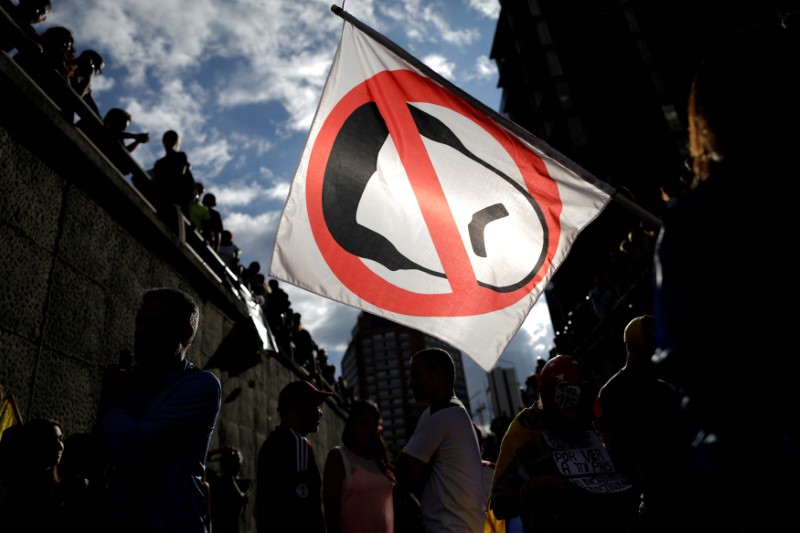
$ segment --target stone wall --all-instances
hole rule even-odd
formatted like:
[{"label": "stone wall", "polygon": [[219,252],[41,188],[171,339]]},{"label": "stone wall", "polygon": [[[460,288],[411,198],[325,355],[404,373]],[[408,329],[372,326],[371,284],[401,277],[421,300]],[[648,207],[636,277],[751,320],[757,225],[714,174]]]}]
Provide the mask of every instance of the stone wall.
[{"label": "stone wall", "polygon": [[[46,416],[61,421],[66,434],[89,431],[93,423],[103,366],[116,361],[121,351],[132,349],[133,321],[141,290],[154,286],[175,286],[192,294],[201,305],[201,324],[187,359],[214,372],[223,384],[223,404],[211,447],[234,444],[245,455],[242,477],[254,479],[257,453],[269,430],[278,422],[277,395],[283,385],[303,375],[301,370],[254,327],[260,319],[258,311],[214,259],[191,242],[182,242],[131,184],[22,71],[5,53],[0,58],[0,88],[3,94],[0,115],[0,239],[4,249],[0,257],[0,384],[15,400],[23,420]],[[319,433],[311,435],[320,469],[329,449],[339,443],[345,415],[334,399],[330,399]],[[251,522],[249,505],[246,521]]]}]

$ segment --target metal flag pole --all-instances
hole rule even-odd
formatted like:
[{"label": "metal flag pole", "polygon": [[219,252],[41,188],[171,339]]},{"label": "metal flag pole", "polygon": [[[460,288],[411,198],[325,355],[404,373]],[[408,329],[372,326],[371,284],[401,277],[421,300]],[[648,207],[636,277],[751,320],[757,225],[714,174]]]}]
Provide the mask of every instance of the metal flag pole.
[{"label": "metal flag pole", "polygon": [[[545,155],[567,168],[577,169],[583,179],[604,190],[612,189],[610,185],[596,177],[591,173],[553,148],[544,141],[535,136],[528,131],[478,100],[452,83],[385,36],[365,24],[337,5],[331,5],[331,11],[335,14],[351,24],[412,65],[438,84],[467,102],[478,110],[486,115],[501,126],[537,148]],[[661,219],[638,205],[625,195],[614,189],[611,199],[617,202],[651,225],[657,227],[661,226]]]}]

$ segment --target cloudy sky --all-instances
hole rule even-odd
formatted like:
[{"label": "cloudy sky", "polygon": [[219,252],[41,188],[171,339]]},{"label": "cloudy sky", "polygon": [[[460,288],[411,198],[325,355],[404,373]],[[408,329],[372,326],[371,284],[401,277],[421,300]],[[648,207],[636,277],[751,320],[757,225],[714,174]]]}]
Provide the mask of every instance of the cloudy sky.
[{"label": "cloudy sky", "polygon": [[[489,58],[500,6],[498,0],[348,0],[344,3],[325,0],[133,0],[54,0],[52,12],[39,31],[58,24],[72,30],[77,51],[93,48],[105,58],[105,71],[92,82],[93,93],[102,113],[115,106],[125,109],[134,117],[129,132],[150,131],[151,143],[138,147],[133,156],[145,170],[163,153],[159,137],[170,128],[182,134],[182,149],[188,154],[195,178],[216,196],[225,225],[241,248],[243,264],[258,260],[262,273],[268,273],[275,231],[344,23],[330,8],[334,2],[358,19],[388,37],[450,81],[491,108],[498,110],[501,96],[495,62]],[[359,311],[282,283],[315,341],[327,351],[337,369]],[[552,326],[542,297],[497,365],[515,367],[520,382],[533,370],[537,354],[546,358],[552,343]],[[474,410],[484,399],[481,393],[487,386],[486,374],[467,360]]]}]

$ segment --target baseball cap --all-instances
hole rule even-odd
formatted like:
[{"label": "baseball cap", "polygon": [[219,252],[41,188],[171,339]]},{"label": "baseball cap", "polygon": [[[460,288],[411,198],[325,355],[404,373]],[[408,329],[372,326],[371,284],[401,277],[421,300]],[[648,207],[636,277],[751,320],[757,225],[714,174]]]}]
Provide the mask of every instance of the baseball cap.
[{"label": "baseball cap", "polygon": [[288,384],[281,390],[278,400],[278,412],[284,413],[303,403],[310,402],[314,402],[320,405],[326,398],[334,393],[320,390],[311,383],[305,380],[298,380]]},{"label": "baseball cap", "polygon": [[593,390],[594,386],[591,370],[581,361],[574,357],[562,354],[550,359],[544,366],[539,376],[539,383],[543,393],[543,402],[551,403],[564,417],[573,420],[581,419],[591,412],[591,401],[595,395]]},{"label": "baseball cap", "polygon": [[634,318],[629,322],[625,328],[623,338],[624,342],[642,346],[647,346],[653,343],[655,331],[654,317],[651,315],[643,315]]}]

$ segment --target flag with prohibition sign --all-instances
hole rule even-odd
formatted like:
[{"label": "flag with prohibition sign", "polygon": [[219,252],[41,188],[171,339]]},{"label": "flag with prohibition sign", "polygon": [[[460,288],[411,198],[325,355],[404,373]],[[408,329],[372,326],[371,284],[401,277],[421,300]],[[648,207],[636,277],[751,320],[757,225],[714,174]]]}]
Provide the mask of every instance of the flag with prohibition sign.
[{"label": "flag with prohibition sign", "polygon": [[463,351],[487,372],[493,367],[565,257],[580,231],[596,218],[609,202],[614,190],[530,135],[482,105],[385,38],[341,11],[345,20],[341,37],[280,221],[268,275],[322,296],[430,334]]}]

